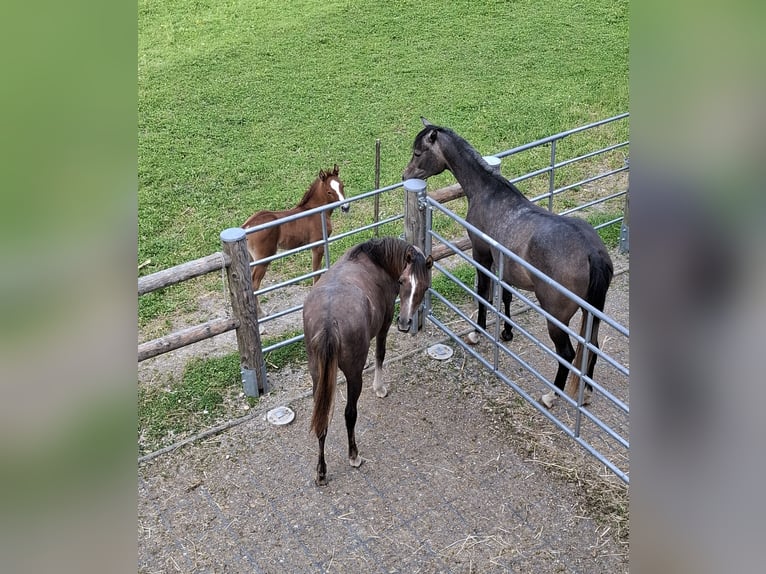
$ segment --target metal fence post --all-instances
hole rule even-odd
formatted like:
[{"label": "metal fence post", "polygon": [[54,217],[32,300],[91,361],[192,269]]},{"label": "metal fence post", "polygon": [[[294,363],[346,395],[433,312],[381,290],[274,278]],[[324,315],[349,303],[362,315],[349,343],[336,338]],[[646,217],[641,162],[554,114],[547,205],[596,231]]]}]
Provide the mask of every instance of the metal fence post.
[{"label": "metal fence post", "polygon": [[624,254],[629,252],[629,187],[625,197],[623,220],[621,226],[619,242],[619,252]]},{"label": "metal fence post", "polygon": [[[405,240],[419,248],[424,253],[426,253],[426,182],[421,179],[408,179],[403,182],[405,192]],[[414,318],[410,329],[410,333],[415,334],[423,327],[423,319],[422,314],[418,312]]]},{"label": "metal fence post", "polygon": [[228,282],[233,315],[240,322],[236,331],[241,363],[241,372],[244,391],[247,396],[256,397],[269,391],[265,365],[263,358],[256,306],[249,265],[250,258],[247,248],[245,231],[241,228],[229,228],[220,233],[224,253],[230,257],[230,264],[227,269]]},{"label": "metal fence post", "polygon": [[489,155],[491,156],[483,156],[483,158],[488,164],[493,171],[499,174],[501,173],[501,159],[495,156]]}]

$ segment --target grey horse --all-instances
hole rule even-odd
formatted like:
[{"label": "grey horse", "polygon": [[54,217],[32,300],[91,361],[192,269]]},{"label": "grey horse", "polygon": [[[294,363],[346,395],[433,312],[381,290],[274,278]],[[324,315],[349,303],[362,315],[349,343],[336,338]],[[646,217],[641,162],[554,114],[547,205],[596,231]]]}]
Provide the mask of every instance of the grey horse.
[{"label": "grey horse", "polygon": [[[425,127],[417,135],[413,144],[413,155],[402,175],[403,179],[415,178],[426,179],[447,169],[454,175],[468,198],[467,221],[599,310],[603,310],[607,291],[613,275],[613,265],[603,242],[592,226],[583,220],[555,214],[529,201],[519,189],[490,167],[482,157],[466,140],[448,128],[436,126],[421,117]],[[542,308],[567,326],[580,305],[505,257],[503,281],[514,287],[534,292]],[[546,328],[560,358],[581,368],[582,345],[578,344],[576,353],[567,332],[548,319]],[[498,263],[500,252],[470,232],[474,260],[488,270]],[[478,294],[486,300],[491,300],[491,281],[484,273],[478,272]],[[559,362],[554,385],[563,392],[570,370],[566,364]],[[486,306],[479,301],[477,324],[486,329]],[[600,320],[594,316],[590,341],[596,348]],[[557,395],[552,391],[541,396],[541,402],[549,409]],[[592,377],[597,354],[590,353],[586,371],[587,377]],[[566,392],[574,398],[577,387],[577,378],[573,373]],[[504,315],[509,315],[511,292],[503,290]],[[510,324],[505,323],[502,333],[503,340],[510,341],[513,335]],[[479,341],[479,332],[475,331],[468,336],[473,345]],[[585,339],[586,317],[584,309],[580,335]]]}]

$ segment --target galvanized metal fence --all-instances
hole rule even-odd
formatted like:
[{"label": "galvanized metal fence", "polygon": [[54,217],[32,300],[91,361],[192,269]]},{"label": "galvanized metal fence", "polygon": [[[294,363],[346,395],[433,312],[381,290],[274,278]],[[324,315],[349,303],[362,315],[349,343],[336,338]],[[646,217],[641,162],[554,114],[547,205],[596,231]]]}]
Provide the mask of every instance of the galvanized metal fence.
[{"label": "galvanized metal fence", "polygon": [[[380,228],[404,220],[404,237],[434,256],[436,269],[475,301],[480,299],[474,287],[465,284],[440,260],[455,257],[477,269],[475,273],[488,273],[463,252],[471,246],[466,237],[446,238],[434,230],[434,218],[447,218],[457,227],[482,235],[487,242],[534,273],[540,273],[442,204],[464,195],[458,184],[426,194],[425,184],[404,194],[405,211],[378,220],[378,198],[405,185],[402,181],[338,202],[247,229],[231,228],[220,233],[224,252],[198,260],[206,264],[187,272],[192,262],[139,279],[139,294],[212,270],[226,268],[235,318],[215,320],[213,331],[207,323],[196,328],[193,337],[183,340],[172,334],[163,339],[143,344],[139,351],[139,360],[236,328],[242,361],[243,384],[248,395],[254,396],[269,389],[264,354],[303,340],[303,333],[286,337],[264,346],[257,331],[274,321],[293,314],[298,325],[302,303],[276,310],[264,317],[256,317],[253,296],[262,296],[293,286],[322,273],[324,269],[296,276],[248,293],[249,270],[254,265],[291,257],[320,245],[325,249],[325,270],[330,263],[331,245],[348,237],[373,232],[377,235]],[[488,307],[488,328],[482,331],[486,344],[468,346],[451,326],[458,319],[473,330],[477,326],[468,313],[433,288],[429,291],[418,323],[427,320],[506,383],[554,424],[624,481],[629,483],[628,458],[628,367],[608,352],[586,343],[587,353],[598,354],[600,366],[592,379],[583,374],[579,365],[566,364],[581,380],[577,401],[561,394],[562,408],[547,410],[535,397],[540,390],[554,390],[551,377],[544,373],[561,361],[550,347],[545,334],[538,336],[514,318],[510,319],[513,328],[535,347],[538,358],[532,359],[514,350],[517,341],[509,347],[499,337],[501,322],[506,320],[499,308],[502,289],[509,289],[525,307],[516,311],[513,318],[529,310],[542,316],[536,320],[542,326],[547,318],[556,321],[530,297],[502,281],[502,268],[491,272],[497,307],[490,301],[483,301]],[[545,165],[509,180],[514,183],[544,179],[546,190],[530,199],[562,214],[584,214],[610,205],[605,212],[614,216],[594,225],[597,229],[621,223],[620,244],[622,251],[627,251],[628,224],[627,217],[628,189],[614,189],[615,183],[606,184],[607,191],[592,194],[583,203],[568,196],[628,171],[627,141],[612,142],[600,148],[561,159],[562,143],[578,134],[617,122],[626,122],[629,115],[625,113],[494,154],[486,158],[500,169],[500,160],[550,148]],[[237,262],[246,252],[246,235],[293,220],[336,209],[342,204],[370,201],[375,201],[375,217],[370,224],[330,236],[323,218],[323,238],[319,241],[254,262],[250,261],[247,269],[231,265],[232,255]],[[628,329],[546,277],[547,281],[587,310],[586,322],[597,316],[602,320],[602,338],[621,338],[626,347],[629,339]],[[590,174],[556,186],[562,172],[574,167]],[[594,388],[593,405],[583,406],[582,388],[585,381]],[[581,168],[610,155],[609,166],[602,169]],[[579,333],[560,324],[577,341],[583,340]],[[172,280],[156,282],[160,274],[175,274]],[[510,376],[520,366],[529,376]],[[615,160],[615,154],[621,154],[622,161]]]}]

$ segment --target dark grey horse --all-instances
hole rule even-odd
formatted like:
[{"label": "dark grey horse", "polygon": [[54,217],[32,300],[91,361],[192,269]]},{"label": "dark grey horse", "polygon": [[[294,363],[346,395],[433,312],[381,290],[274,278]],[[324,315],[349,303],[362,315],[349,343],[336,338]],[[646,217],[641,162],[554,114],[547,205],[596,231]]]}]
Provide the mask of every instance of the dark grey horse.
[{"label": "dark grey horse", "polygon": [[338,368],[346,375],[348,393],[345,416],[349,448],[349,463],[357,468],[362,462],[355,441],[354,429],[357,416],[357,403],[362,387],[362,375],[372,337],[376,338],[375,368],[373,388],[378,397],[385,397],[387,393],[383,377],[383,363],[385,355],[387,334],[393,320],[395,297],[400,296],[400,313],[397,323],[399,331],[408,331],[414,314],[430,285],[431,256],[426,258],[415,246],[396,238],[387,237],[364,242],[351,249],[324,273],[305,299],[303,310],[303,322],[309,369],[313,382],[314,407],[310,426],[320,442],[315,484],[327,484],[324,445],[333,410]]},{"label": "dark grey horse", "polygon": [[[520,190],[491,168],[468,142],[450,129],[433,125],[421,117],[425,127],[415,138],[412,158],[401,177],[425,179],[448,169],[460,184],[468,199],[467,221],[599,310],[603,310],[607,291],[613,275],[613,265],[602,241],[591,225],[581,219],[554,214],[529,201]],[[580,306],[509,259],[505,257],[503,278],[509,285],[536,293],[540,306],[567,326]],[[580,368],[582,348],[578,343],[576,354],[568,334],[552,322],[547,321],[548,333],[560,357]],[[499,252],[470,232],[474,260],[488,270],[498,263]],[[491,301],[491,281],[484,273],[478,272],[478,295]],[[554,383],[558,389],[564,390],[569,368],[560,362]],[[479,302],[478,325],[486,329],[486,306]],[[594,317],[590,341],[597,346],[597,336],[600,321]],[[547,408],[552,406],[556,394],[550,391],[540,399]],[[508,316],[512,292],[503,290],[504,312]],[[597,355],[590,353],[586,373],[591,378]],[[505,323],[502,333],[504,341],[510,341],[513,335],[510,325]],[[566,390],[573,397],[577,387],[574,375]],[[478,331],[469,334],[469,341],[475,344],[479,339]],[[586,322],[584,309],[580,333],[584,338]]]}]

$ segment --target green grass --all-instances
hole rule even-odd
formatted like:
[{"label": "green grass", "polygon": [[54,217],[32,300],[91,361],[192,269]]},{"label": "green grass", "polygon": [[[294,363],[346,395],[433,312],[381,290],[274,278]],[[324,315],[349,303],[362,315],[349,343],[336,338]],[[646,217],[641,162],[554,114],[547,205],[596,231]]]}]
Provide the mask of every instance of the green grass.
[{"label": "green grass", "polygon": [[146,446],[146,450],[153,450],[165,442],[173,442],[173,438],[186,433],[191,433],[211,425],[227,415],[224,397],[228,397],[230,403],[238,396],[242,389],[239,374],[239,353],[233,353],[223,357],[192,360],[186,367],[181,380],[162,387],[138,385],[138,431],[141,443]]},{"label": "green grass", "polygon": [[[186,367],[180,381],[172,381],[164,387],[138,385],[138,432],[144,452],[154,450],[182,436],[203,430],[221,420],[242,415],[241,408],[245,405],[254,406],[259,399],[239,396],[243,389],[240,374],[240,357],[238,351],[221,357],[191,360]],[[303,340],[266,353],[264,357],[270,371],[289,365],[307,361]],[[300,330],[275,338],[263,339],[263,347],[299,334]]]},{"label": "green grass", "polygon": [[[307,361],[305,345],[303,340],[301,340],[284,346],[264,354],[264,360],[270,369],[279,369],[289,364],[293,364]],[[293,337],[302,334],[302,330],[297,330],[280,335],[275,338],[267,338],[262,341],[262,346],[267,347],[277,342],[285,340]]]},{"label": "green grass", "polygon": [[[445,275],[441,273],[434,273],[432,280],[432,288],[455,305],[460,305],[466,303],[473,298],[461,287]],[[463,283],[469,287],[473,288],[475,280],[476,269],[468,263],[462,263],[449,270],[449,271]],[[438,300],[432,299],[433,303],[435,307],[441,304]]]},{"label": "green grass", "polygon": [[[374,189],[374,139],[381,139],[381,185],[397,182],[409,158],[412,140],[420,128],[419,115],[455,129],[483,153],[496,152],[628,110],[628,0],[553,0],[543,3],[530,0],[473,2],[308,0],[285,2],[230,0],[140,0],[138,8],[138,262],[151,261],[140,273],[150,273],[220,250],[219,231],[240,224],[257,209],[282,209],[294,205],[320,169],[339,163],[349,196]],[[187,293],[179,286],[179,296],[158,294],[151,303],[141,303],[139,313],[143,321],[172,312]],[[505,175],[521,174],[546,163],[546,149],[503,161]],[[338,217],[337,230],[348,230],[370,221],[371,205],[357,205],[347,217]],[[573,153],[604,140],[615,141],[613,129],[609,129],[561,145]],[[383,211],[401,212],[401,191],[383,199]],[[454,180],[447,173],[428,182],[431,190]],[[363,236],[337,245],[338,253]]]},{"label": "green grass", "polygon": [[[619,244],[621,228],[621,222],[617,222],[598,229],[597,231],[605,245],[609,248],[616,248]],[[622,216],[622,212],[607,212],[591,214],[587,217],[587,221],[594,227]]]}]

